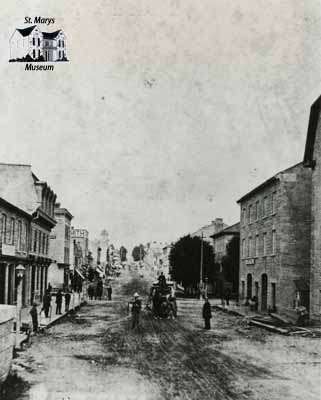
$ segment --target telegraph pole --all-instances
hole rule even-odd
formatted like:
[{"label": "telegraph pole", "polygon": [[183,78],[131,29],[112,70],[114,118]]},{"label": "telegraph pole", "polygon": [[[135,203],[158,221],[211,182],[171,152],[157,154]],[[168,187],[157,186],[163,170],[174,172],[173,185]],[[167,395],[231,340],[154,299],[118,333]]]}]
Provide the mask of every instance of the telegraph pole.
[{"label": "telegraph pole", "polygon": [[200,289],[200,299],[202,299],[202,295],[203,281],[203,236],[204,238],[203,233],[202,231],[201,238],[201,247],[200,264],[200,281],[199,285]]}]

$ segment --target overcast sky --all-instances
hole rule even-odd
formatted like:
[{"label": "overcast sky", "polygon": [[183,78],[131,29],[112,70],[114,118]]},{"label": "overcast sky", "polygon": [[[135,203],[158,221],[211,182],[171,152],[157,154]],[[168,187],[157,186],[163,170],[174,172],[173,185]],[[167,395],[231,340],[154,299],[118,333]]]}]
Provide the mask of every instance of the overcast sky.
[{"label": "overcast sky", "polygon": [[[0,128],[1,134],[0,161],[31,164],[36,175],[47,182],[58,195],[59,200],[74,216],[74,226],[88,228],[92,239],[104,228],[108,229],[113,243],[128,245],[155,240],[172,241],[220,216],[228,223],[238,222],[240,211],[235,201],[255,186],[279,171],[302,160],[310,106],[321,91],[321,2],[316,0],[108,0],[101,1],[74,0],[2,0],[0,19],[0,75]],[[24,16],[55,17],[55,24],[40,29],[47,31],[63,29],[67,37],[69,63],[56,64],[53,72],[27,72],[22,63],[9,64],[9,38],[16,27],[24,27]]]}]

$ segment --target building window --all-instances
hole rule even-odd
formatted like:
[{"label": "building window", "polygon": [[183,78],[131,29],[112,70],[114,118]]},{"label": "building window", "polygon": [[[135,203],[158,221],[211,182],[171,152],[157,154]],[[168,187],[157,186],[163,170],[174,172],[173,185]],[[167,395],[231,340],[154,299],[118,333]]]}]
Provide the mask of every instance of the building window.
[{"label": "building window", "polygon": [[246,255],[246,239],[243,239],[242,242],[242,256],[245,257]]},{"label": "building window", "polygon": [[38,232],[35,228],[34,233],[34,237],[33,248],[33,252],[36,253],[37,251],[37,246],[38,236]]},{"label": "building window", "polygon": [[22,249],[22,222],[20,221],[18,221],[17,238],[17,249],[20,250]]},{"label": "building window", "polygon": [[248,257],[251,257],[253,253],[253,248],[252,237],[249,237],[248,242]]},{"label": "building window", "polygon": [[62,43],[63,47],[65,47],[65,43],[63,39]]},{"label": "building window", "polygon": [[69,240],[70,238],[70,230],[69,226],[66,225],[65,228],[65,240]]},{"label": "building window", "polygon": [[272,254],[276,254],[276,231],[274,228],[272,231]]},{"label": "building window", "polygon": [[274,214],[276,213],[276,192],[273,192],[271,196],[271,213]]},{"label": "building window", "polygon": [[42,233],[40,230],[38,234],[39,235],[38,240],[38,252],[40,255],[41,251],[42,237]]},{"label": "building window", "polygon": [[40,46],[40,38],[38,38],[38,46]]},{"label": "building window", "polygon": [[251,223],[251,219],[252,209],[252,205],[249,205],[248,208],[248,223]]},{"label": "building window", "polygon": [[50,253],[49,252],[49,235],[47,235],[46,248],[46,254]]},{"label": "building window", "polygon": [[12,216],[10,223],[9,243],[13,245],[14,244],[15,230],[15,220]]},{"label": "building window", "polygon": [[2,214],[2,223],[1,232],[2,242],[5,243],[6,243],[7,227],[7,218],[6,214]]},{"label": "building window", "polygon": [[35,45],[35,38],[32,39],[33,45],[34,47]]},{"label": "building window", "polygon": [[42,253],[45,254],[46,240],[46,236],[47,235],[43,234],[42,243]]},{"label": "building window", "polygon": [[256,201],[255,206],[255,220],[257,221],[259,218],[259,201]]},{"label": "building window", "polygon": [[268,212],[268,198],[266,195],[263,200],[263,217],[266,217]]},{"label": "building window", "polygon": [[255,238],[255,256],[258,257],[259,255],[259,235],[257,234]]},{"label": "building window", "polygon": [[246,224],[246,208],[243,208],[242,211],[242,218],[243,224]]},{"label": "building window", "polygon": [[263,256],[266,256],[267,254],[267,234],[265,231],[263,234]]}]

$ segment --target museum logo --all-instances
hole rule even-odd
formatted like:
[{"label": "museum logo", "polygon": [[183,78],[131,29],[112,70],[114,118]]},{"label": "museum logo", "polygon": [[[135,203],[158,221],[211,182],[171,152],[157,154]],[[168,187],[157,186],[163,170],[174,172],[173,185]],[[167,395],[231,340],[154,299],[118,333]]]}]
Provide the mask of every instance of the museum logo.
[{"label": "museum logo", "polygon": [[66,37],[65,33],[61,29],[50,32],[43,31],[38,25],[44,25],[48,26],[55,23],[55,18],[34,17],[33,19],[30,17],[25,17],[25,24],[35,23],[33,25],[23,28],[16,28],[9,41],[10,47],[10,57],[9,62],[21,62],[25,63],[25,71],[42,70],[54,71],[54,63],[59,62],[68,62],[67,54]]}]

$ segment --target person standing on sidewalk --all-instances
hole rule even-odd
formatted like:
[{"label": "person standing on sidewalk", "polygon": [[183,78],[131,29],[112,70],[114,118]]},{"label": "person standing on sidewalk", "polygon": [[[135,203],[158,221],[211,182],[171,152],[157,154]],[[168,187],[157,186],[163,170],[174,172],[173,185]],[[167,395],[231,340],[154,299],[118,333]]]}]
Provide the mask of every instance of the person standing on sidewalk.
[{"label": "person standing on sidewalk", "polygon": [[65,294],[65,312],[68,312],[69,310],[70,303],[71,297],[71,295],[68,289],[67,290]]},{"label": "person standing on sidewalk", "polygon": [[205,322],[205,329],[211,329],[210,322],[211,317],[212,319],[211,307],[210,302],[209,304],[208,298],[205,298],[205,302],[203,306],[203,318]]},{"label": "person standing on sidewalk", "polygon": [[63,294],[62,296],[62,291],[59,289],[56,295],[56,315],[60,315],[62,314],[61,309],[62,304],[62,300]]},{"label": "person standing on sidewalk", "polygon": [[108,282],[107,289],[108,300],[112,300],[112,288],[110,282]]},{"label": "person standing on sidewalk", "polygon": [[37,304],[34,302],[30,311],[30,314],[32,318],[33,332],[37,333],[38,329],[38,317]]},{"label": "person standing on sidewalk", "polygon": [[134,295],[134,301],[132,304],[132,311],[131,309],[132,315],[132,328],[133,330],[136,326],[138,327],[140,323],[140,313],[142,305],[141,301],[139,297],[139,293],[138,295],[137,291]]},{"label": "person standing on sidewalk", "polygon": [[51,306],[51,295],[49,289],[47,289],[45,294],[43,298],[43,305],[42,310],[44,311],[46,319],[49,315],[49,310]]}]

